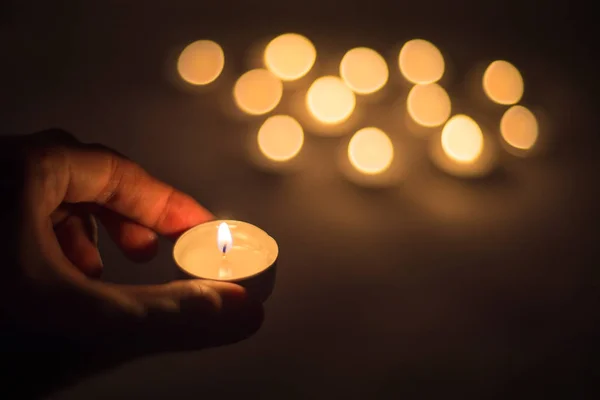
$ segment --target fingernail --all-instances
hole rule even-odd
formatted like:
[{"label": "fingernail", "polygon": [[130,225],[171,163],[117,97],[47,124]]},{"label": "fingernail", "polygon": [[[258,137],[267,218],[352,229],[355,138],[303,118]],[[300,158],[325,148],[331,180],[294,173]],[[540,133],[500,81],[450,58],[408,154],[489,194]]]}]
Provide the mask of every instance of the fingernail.
[{"label": "fingernail", "polygon": [[98,249],[96,249],[97,256],[96,259],[96,266],[91,268],[88,272],[87,275],[91,278],[95,279],[99,279],[101,278],[103,274],[104,264],[100,253]]},{"label": "fingernail", "polygon": [[103,269],[104,265],[102,257],[99,251],[100,250],[97,250],[98,254],[98,260],[100,268]]},{"label": "fingernail", "polygon": [[96,220],[93,214],[88,214],[87,217],[86,226],[87,232],[89,235],[89,237],[92,242],[97,248],[99,239],[98,230],[98,225]]},{"label": "fingernail", "polygon": [[221,308],[223,311],[234,310],[245,307],[249,301],[249,297],[245,288],[236,284],[224,284],[220,282],[205,281],[202,285],[211,287],[219,296],[221,300]]}]

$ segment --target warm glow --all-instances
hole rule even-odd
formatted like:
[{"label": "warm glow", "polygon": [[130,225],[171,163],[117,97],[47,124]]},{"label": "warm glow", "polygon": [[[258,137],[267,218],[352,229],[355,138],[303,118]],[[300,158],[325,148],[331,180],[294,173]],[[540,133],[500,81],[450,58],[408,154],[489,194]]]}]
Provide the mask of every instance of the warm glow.
[{"label": "warm glow", "polygon": [[257,139],[260,150],[268,159],[279,162],[288,161],[297,155],[303,146],[304,138],[303,130],[300,124],[293,118],[287,115],[277,115],[269,118],[265,121],[259,130]]},{"label": "warm glow", "polygon": [[428,41],[420,39],[415,39],[407,42],[402,48],[399,55],[399,68],[404,77],[409,81],[416,84],[432,83],[438,81],[443,75],[445,68],[443,56],[437,47]]},{"label": "warm glow", "polygon": [[508,105],[517,103],[522,97],[524,90],[524,85],[522,77],[520,73],[516,67],[507,61],[499,60],[491,63],[483,74],[483,87],[486,94],[491,100],[499,104]]},{"label": "warm glow", "polygon": [[227,223],[225,221],[219,225],[217,235],[217,242],[218,250],[226,254],[231,248],[233,243],[231,232]]},{"label": "warm glow", "polygon": [[318,79],[311,85],[307,93],[306,101],[308,109],[315,118],[323,123],[332,124],[340,123],[348,119],[355,107],[356,100],[354,94],[344,83],[341,79],[333,76],[326,76]]},{"label": "warm glow", "polygon": [[479,156],[483,149],[483,135],[479,126],[473,119],[465,115],[456,115],[447,122],[442,131],[441,138],[442,146],[444,153],[454,160],[461,163],[469,163],[475,161]]},{"label": "warm glow", "polygon": [[500,127],[501,134],[506,143],[520,150],[529,150],[535,143],[538,136],[538,124],[535,115],[528,109],[520,105],[516,105],[508,109],[501,118]]},{"label": "warm glow", "polygon": [[450,115],[451,109],[451,101],[446,91],[436,83],[415,85],[410,91],[407,100],[407,110],[412,119],[419,124],[426,127],[434,127],[442,125],[447,120]]},{"label": "warm glow", "polygon": [[264,114],[274,109],[280,101],[282,96],[283,88],[282,82],[274,75],[270,72],[264,69],[254,69],[243,74],[237,81],[234,87],[234,98],[239,108],[249,114],[255,115]]},{"label": "warm glow", "polygon": [[232,269],[230,268],[224,267],[220,267],[218,271],[218,275],[219,279],[228,279],[232,277],[233,276]]},{"label": "warm glow", "polygon": [[392,142],[389,138],[382,130],[372,127],[368,127],[357,131],[349,142],[348,151],[348,156],[351,164],[359,171],[365,174],[378,174],[388,169],[393,159],[394,153]]},{"label": "warm glow", "polygon": [[222,48],[215,42],[208,40],[199,40],[188,45],[182,52],[179,57],[177,66],[179,74],[186,82],[196,85],[205,85],[214,81],[222,72],[224,65],[224,54]]},{"label": "warm glow", "polygon": [[340,64],[340,76],[349,87],[355,92],[361,94],[367,94],[375,92],[382,88],[388,80],[389,73],[387,65],[384,59],[380,54],[373,50],[365,47],[361,47],[352,49],[345,54]]},{"label": "warm glow", "polygon": [[292,33],[288,33],[279,36],[272,40],[266,47],[264,55],[264,61],[266,68],[278,77],[283,80],[289,81],[298,79],[307,74],[312,67],[316,59],[316,50],[311,41],[302,35]]}]

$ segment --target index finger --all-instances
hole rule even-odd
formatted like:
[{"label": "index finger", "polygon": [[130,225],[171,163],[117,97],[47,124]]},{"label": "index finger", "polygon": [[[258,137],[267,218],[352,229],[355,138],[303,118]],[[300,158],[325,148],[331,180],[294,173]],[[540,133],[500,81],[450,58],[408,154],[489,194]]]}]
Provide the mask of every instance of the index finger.
[{"label": "index finger", "polygon": [[34,167],[38,173],[33,175],[35,180],[52,180],[55,186],[51,191],[45,182],[38,182],[39,195],[43,196],[46,215],[50,213],[62,202],[74,203],[89,202],[99,204],[161,234],[174,237],[193,226],[213,219],[213,215],[190,196],[153,177],[137,164],[118,155],[112,151],[84,146],[68,146],[45,152],[35,163]]}]

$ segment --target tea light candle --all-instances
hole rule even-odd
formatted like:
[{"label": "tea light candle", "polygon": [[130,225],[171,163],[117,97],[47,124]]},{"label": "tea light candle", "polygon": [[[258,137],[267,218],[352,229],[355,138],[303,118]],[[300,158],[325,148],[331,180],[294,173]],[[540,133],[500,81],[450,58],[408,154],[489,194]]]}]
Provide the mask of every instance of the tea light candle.
[{"label": "tea light candle", "polygon": [[176,264],[186,273],[197,278],[222,281],[239,282],[255,277],[264,273],[274,265],[278,255],[278,246],[275,240],[260,228],[246,222],[231,220],[217,220],[198,225],[185,232],[175,243],[173,254]]}]

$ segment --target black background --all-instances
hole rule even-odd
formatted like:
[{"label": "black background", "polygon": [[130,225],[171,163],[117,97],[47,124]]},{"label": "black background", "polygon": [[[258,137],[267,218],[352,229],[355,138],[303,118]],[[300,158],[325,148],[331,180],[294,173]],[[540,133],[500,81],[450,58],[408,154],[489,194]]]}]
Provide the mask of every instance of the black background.
[{"label": "black background", "polygon": [[[100,142],[128,155],[158,177],[191,194],[219,216],[249,221],[272,233],[281,246],[276,289],[266,306],[266,322],[253,338],[231,346],[201,351],[155,355],[97,367],[94,356],[72,364],[54,355],[25,369],[25,386],[60,390],[55,399],[104,398],[362,398],[427,398],[432,397],[521,398],[541,394],[582,399],[598,377],[598,355],[593,346],[598,339],[598,275],[595,261],[597,161],[598,126],[593,102],[598,95],[597,50],[592,46],[593,14],[582,5],[526,1],[407,2],[375,0],[351,3],[319,1],[276,2],[130,1],[66,2],[17,1],[5,3],[0,18],[0,132],[22,134],[57,126],[72,132],[84,142]],[[407,141],[413,163],[405,182],[384,190],[368,190],[347,181],[337,169],[334,154],[341,141],[307,134],[301,169],[292,175],[265,174],[248,162],[246,142],[263,118],[241,118],[230,114],[232,80],[253,65],[250,49],[282,32],[301,32],[315,41],[322,73],[352,46],[372,46],[391,60],[403,42],[418,36],[439,45],[449,66],[444,83],[461,110],[481,115],[488,127],[496,127],[501,109],[472,100],[467,89],[471,68],[494,59],[508,59],[518,66],[526,80],[523,103],[542,110],[548,121],[541,133],[545,146],[537,157],[522,159],[502,153],[500,177],[473,182],[456,179],[437,171],[428,161],[420,141],[409,138],[401,125],[375,111],[365,119],[385,126],[391,136]],[[174,56],[188,43],[201,37],[214,39],[226,49],[224,77],[203,92],[184,89],[173,77]],[[145,266],[129,263],[103,233],[100,244],[109,281],[155,284],[177,278],[177,270],[170,256],[171,244],[165,240],[157,258]],[[392,63],[391,80],[382,104],[407,94]],[[279,110],[285,110],[287,91]]]}]

